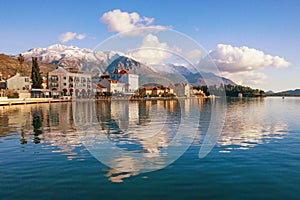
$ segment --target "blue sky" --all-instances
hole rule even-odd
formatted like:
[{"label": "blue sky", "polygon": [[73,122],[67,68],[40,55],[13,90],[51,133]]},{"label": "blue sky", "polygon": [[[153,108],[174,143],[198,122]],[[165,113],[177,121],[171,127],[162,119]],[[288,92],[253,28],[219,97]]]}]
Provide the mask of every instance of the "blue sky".
[{"label": "blue sky", "polygon": [[[261,88],[266,90],[271,89],[276,91],[300,88],[300,81],[298,77],[300,70],[300,19],[300,1],[294,0],[254,0],[250,1],[242,0],[219,0],[193,1],[189,0],[181,1],[136,0],[104,1],[84,1],[78,0],[66,1],[47,0],[43,1],[33,0],[14,1],[6,0],[0,0],[0,53],[16,54],[35,47],[45,47],[60,42],[58,38],[62,33],[72,32],[86,36],[83,40],[76,39],[66,42],[65,45],[74,45],[80,47],[93,48],[99,43],[117,32],[109,32],[105,23],[101,23],[100,18],[105,13],[117,9],[129,13],[136,12],[142,17],[155,18],[154,25],[168,26],[193,38],[207,50],[215,50],[218,44],[224,44],[236,47],[247,46],[271,55],[283,58],[290,63],[289,67],[279,68],[264,66],[254,72],[266,75],[260,83],[249,83],[250,86]],[[236,75],[231,74],[233,79]]]}]

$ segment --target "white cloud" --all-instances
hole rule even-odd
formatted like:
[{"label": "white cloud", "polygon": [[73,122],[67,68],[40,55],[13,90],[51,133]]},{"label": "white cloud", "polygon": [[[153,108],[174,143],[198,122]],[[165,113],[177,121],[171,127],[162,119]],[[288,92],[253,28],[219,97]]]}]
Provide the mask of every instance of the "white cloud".
[{"label": "white cloud", "polygon": [[161,42],[159,41],[158,37],[152,34],[149,34],[143,38],[142,42],[140,47],[134,51],[130,53],[130,57],[131,56],[140,61],[149,64],[158,64],[171,57],[172,57],[173,53],[171,52],[177,53],[181,50],[177,48],[173,48],[169,47],[167,43]]},{"label": "white cloud", "polygon": [[[231,46],[233,45],[218,44],[216,49],[209,52],[209,55],[199,62],[199,67],[205,70],[216,73],[220,73],[220,75],[230,79],[239,84],[243,85],[258,86],[264,83],[267,76],[261,71],[265,68],[268,67],[278,68],[287,67],[291,64],[282,57],[267,54],[262,51],[252,48],[246,46],[238,47]],[[212,61],[216,64],[218,71],[212,66]]]},{"label": "white cloud", "polygon": [[79,40],[81,40],[85,39],[86,35],[84,34],[77,34],[76,38]]},{"label": "white cloud", "polygon": [[234,81],[236,83],[240,85],[259,85],[263,83],[263,82],[267,77],[264,73],[252,71],[247,71],[243,72],[237,72],[235,73],[223,72],[222,71],[220,75],[230,79]]},{"label": "white cloud", "polygon": [[86,36],[85,34],[78,34],[74,32],[68,32],[61,34],[58,39],[60,39],[58,40],[62,43],[65,43],[69,41],[74,40],[75,38],[79,40],[83,40]]},{"label": "white cloud", "polygon": [[283,58],[277,56],[273,56],[266,54],[262,51],[251,48],[245,46],[239,47],[234,47],[230,45],[218,44],[216,50],[210,52],[209,54],[212,59],[218,67],[220,71],[233,72],[240,72],[251,71],[261,69],[265,67],[273,67],[277,68],[284,67],[288,67],[290,63]]},{"label": "white cloud", "polygon": [[198,49],[193,49],[195,50],[192,50],[185,55],[185,58],[189,59],[193,59],[198,58],[199,60],[199,57],[202,53],[202,51]]},{"label": "white cloud", "polygon": [[142,17],[137,13],[135,12],[130,13],[121,11],[122,10],[117,9],[104,13],[100,19],[101,22],[107,24],[108,26],[108,31],[121,32],[125,32],[132,31],[131,34],[137,34],[137,33],[133,31],[142,28],[150,28],[158,30],[162,30],[166,29],[166,27],[157,25],[152,25],[154,22],[154,18]]},{"label": "white cloud", "polygon": [[76,33],[72,32],[67,32],[59,36],[59,41],[63,43],[65,43],[69,41],[74,39],[76,37]]}]

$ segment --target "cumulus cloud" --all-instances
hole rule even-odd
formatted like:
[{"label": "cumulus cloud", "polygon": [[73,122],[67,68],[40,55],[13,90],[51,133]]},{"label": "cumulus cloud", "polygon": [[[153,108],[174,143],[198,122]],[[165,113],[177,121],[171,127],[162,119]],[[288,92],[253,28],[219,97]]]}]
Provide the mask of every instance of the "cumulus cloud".
[{"label": "cumulus cloud", "polygon": [[230,72],[234,73],[235,72],[241,72],[252,71],[264,68],[265,67],[273,67],[277,68],[284,67],[288,67],[290,63],[285,60],[285,59],[278,56],[273,56],[266,54],[262,51],[252,48],[246,46],[238,47],[234,47],[230,45],[218,44],[216,50],[210,52],[209,54],[212,59],[221,71]]},{"label": "cumulus cloud", "polygon": [[62,34],[61,34],[58,39],[60,39],[58,40],[62,43],[65,43],[69,41],[74,40],[75,38],[79,40],[81,40],[85,39],[86,35],[84,34],[78,34],[74,32],[67,32]]},{"label": "cumulus cloud", "polygon": [[198,49],[193,49],[195,50],[192,50],[185,55],[185,58],[190,59],[192,59],[199,58],[199,57],[202,53],[202,51]]},{"label": "cumulus cloud", "polygon": [[101,22],[107,24],[108,26],[108,30],[121,33],[119,32],[127,32],[132,31],[132,33],[136,33],[133,31],[142,28],[152,28],[158,30],[162,30],[166,29],[166,27],[157,25],[152,25],[154,22],[154,18],[144,17],[140,16],[138,13],[134,12],[130,13],[121,11],[122,10],[117,9],[104,13],[100,19]]},{"label": "cumulus cloud", "polygon": [[263,82],[267,77],[264,73],[252,71],[247,71],[243,72],[237,72],[235,73],[223,72],[222,71],[220,75],[230,79],[234,81],[236,83],[240,85],[258,85],[263,83]]},{"label": "cumulus cloud", "polygon": [[[254,48],[250,48],[246,46],[239,47],[235,47],[231,45],[218,44],[216,49],[209,52],[208,56],[207,56],[198,63],[198,66],[203,70],[215,73],[220,73],[220,75],[230,79],[239,84],[243,85],[258,86],[264,82],[267,76],[263,72],[262,74],[262,69],[267,67],[280,68],[287,67],[291,64],[282,57],[270,55],[263,52]],[[213,67],[213,63],[217,65],[217,70]]]},{"label": "cumulus cloud", "polygon": [[172,57],[173,53],[177,53],[181,50],[175,47],[174,48],[170,47],[167,43],[161,42],[159,41],[158,37],[152,34],[149,34],[143,38],[142,42],[140,47],[134,51],[130,53],[130,57],[131,56],[140,61],[149,64],[158,64],[171,57]]}]

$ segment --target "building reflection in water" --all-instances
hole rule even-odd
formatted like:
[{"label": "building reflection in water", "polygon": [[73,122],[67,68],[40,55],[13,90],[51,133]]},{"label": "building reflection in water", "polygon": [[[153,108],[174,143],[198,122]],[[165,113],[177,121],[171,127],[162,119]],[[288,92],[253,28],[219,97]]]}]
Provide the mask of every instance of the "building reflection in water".
[{"label": "building reflection in water", "polygon": [[[200,110],[200,119],[194,119],[200,123],[197,124],[199,131],[195,138],[193,145],[200,145],[211,121],[211,110],[213,104],[218,104],[218,100],[202,99],[196,99],[192,100],[184,100],[184,103],[180,104],[176,100],[168,101],[135,101],[131,102],[125,101],[97,101],[91,105],[91,103],[83,104],[81,109],[91,109],[91,112],[95,112],[95,116],[82,115],[78,114],[74,115],[74,108],[71,103],[46,104],[28,105],[5,107],[0,108],[0,142],[3,142],[1,138],[13,137],[18,136],[21,144],[26,146],[26,144],[31,143],[42,145],[44,149],[49,149],[54,152],[59,152],[71,159],[78,157],[80,152],[77,148],[82,148],[82,139],[93,142],[97,141],[100,133],[103,132],[107,138],[117,147],[125,151],[142,154],[148,156],[145,160],[154,165],[162,166],[166,163],[164,159],[158,159],[167,152],[160,151],[169,145],[176,133],[180,125],[181,115],[188,115],[194,111],[196,107]],[[235,149],[247,149],[263,143],[267,143],[272,139],[281,139],[286,133],[288,129],[288,125],[279,120],[270,120],[270,112],[268,112],[264,100],[233,100],[228,102],[227,107],[226,119],[222,134],[219,138],[217,145],[222,147],[220,152],[229,152]],[[128,156],[122,157],[113,157],[108,161],[111,167],[107,172],[108,179],[114,182],[122,182],[123,179],[138,174],[140,169],[144,167],[142,164],[132,157]],[[88,132],[83,135],[78,134],[76,124],[77,118],[86,121],[92,121],[98,125],[100,131],[90,136]],[[185,127],[187,137],[194,137],[187,126]],[[178,141],[178,146],[183,141]],[[127,170],[132,172],[123,172]]]},{"label": "building reflection in water", "polygon": [[77,153],[76,147],[81,146],[80,141],[76,134],[74,127],[72,116],[72,108],[70,103],[60,103],[58,104],[40,104],[4,107],[0,111],[0,137],[6,137],[10,135],[14,136],[19,135],[20,137],[20,144],[26,144],[31,143],[43,145],[43,149],[50,149],[54,152],[61,152],[68,156],[70,160]]},{"label": "building reflection in water", "polygon": [[[187,99],[180,103],[176,100],[168,101],[156,100],[154,101],[136,101],[132,102],[126,101],[97,101],[96,104],[90,104],[87,102],[77,103],[75,104],[77,116],[76,121],[78,126],[82,128],[82,133],[79,134],[84,144],[97,159],[111,167],[108,173],[110,181],[122,181],[121,178],[128,177],[138,173],[142,170],[147,169],[159,169],[167,165],[170,159],[175,159],[171,152],[163,149],[171,146],[173,149],[177,148],[180,155],[181,150],[186,144],[187,148],[192,142],[194,138],[192,134],[196,134],[197,129],[192,130],[192,126],[188,126],[184,131],[184,136],[179,137],[177,133],[182,119],[182,114],[189,116],[190,114],[191,105]],[[123,152],[130,152],[133,154],[126,154],[112,152],[108,152],[108,149],[119,149]],[[91,129],[90,124],[95,124],[98,123],[101,130]],[[81,116],[85,116],[95,111],[95,116],[87,118]],[[198,127],[197,123],[199,119],[195,118],[194,126]],[[141,157],[135,157],[136,153],[140,153]],[[104,157],[107,153],[111,157]],[[106,136],[101,137],[103,132]],[[99,121],[95,121],[96,117]],[[89,124],[85,127],[83,126]]]}]

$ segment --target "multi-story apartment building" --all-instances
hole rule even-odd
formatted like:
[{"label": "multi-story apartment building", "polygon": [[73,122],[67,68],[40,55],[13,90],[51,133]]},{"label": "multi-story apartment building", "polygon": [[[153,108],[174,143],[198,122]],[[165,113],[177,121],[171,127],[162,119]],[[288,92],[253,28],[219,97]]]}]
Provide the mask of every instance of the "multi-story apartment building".
[{"label": "multi-story apartment building", "polygon": [[139,76],[130,72],[127,70],[121,70],[117,69],[110,75],[110,79],[112,80],[116,80],[121,83],[124,83],[124,92],[130,92],[132,93],[139,89]]},{"label": "multi-story apartment building", "polygon": [[58,67],[58,68],[48,73],[48,86],[51,92],[53,97],[66,96],[87,97],[89,97],[92,93],[92,89],[91,74],[75,71],[69,71],[61,67]]}]

